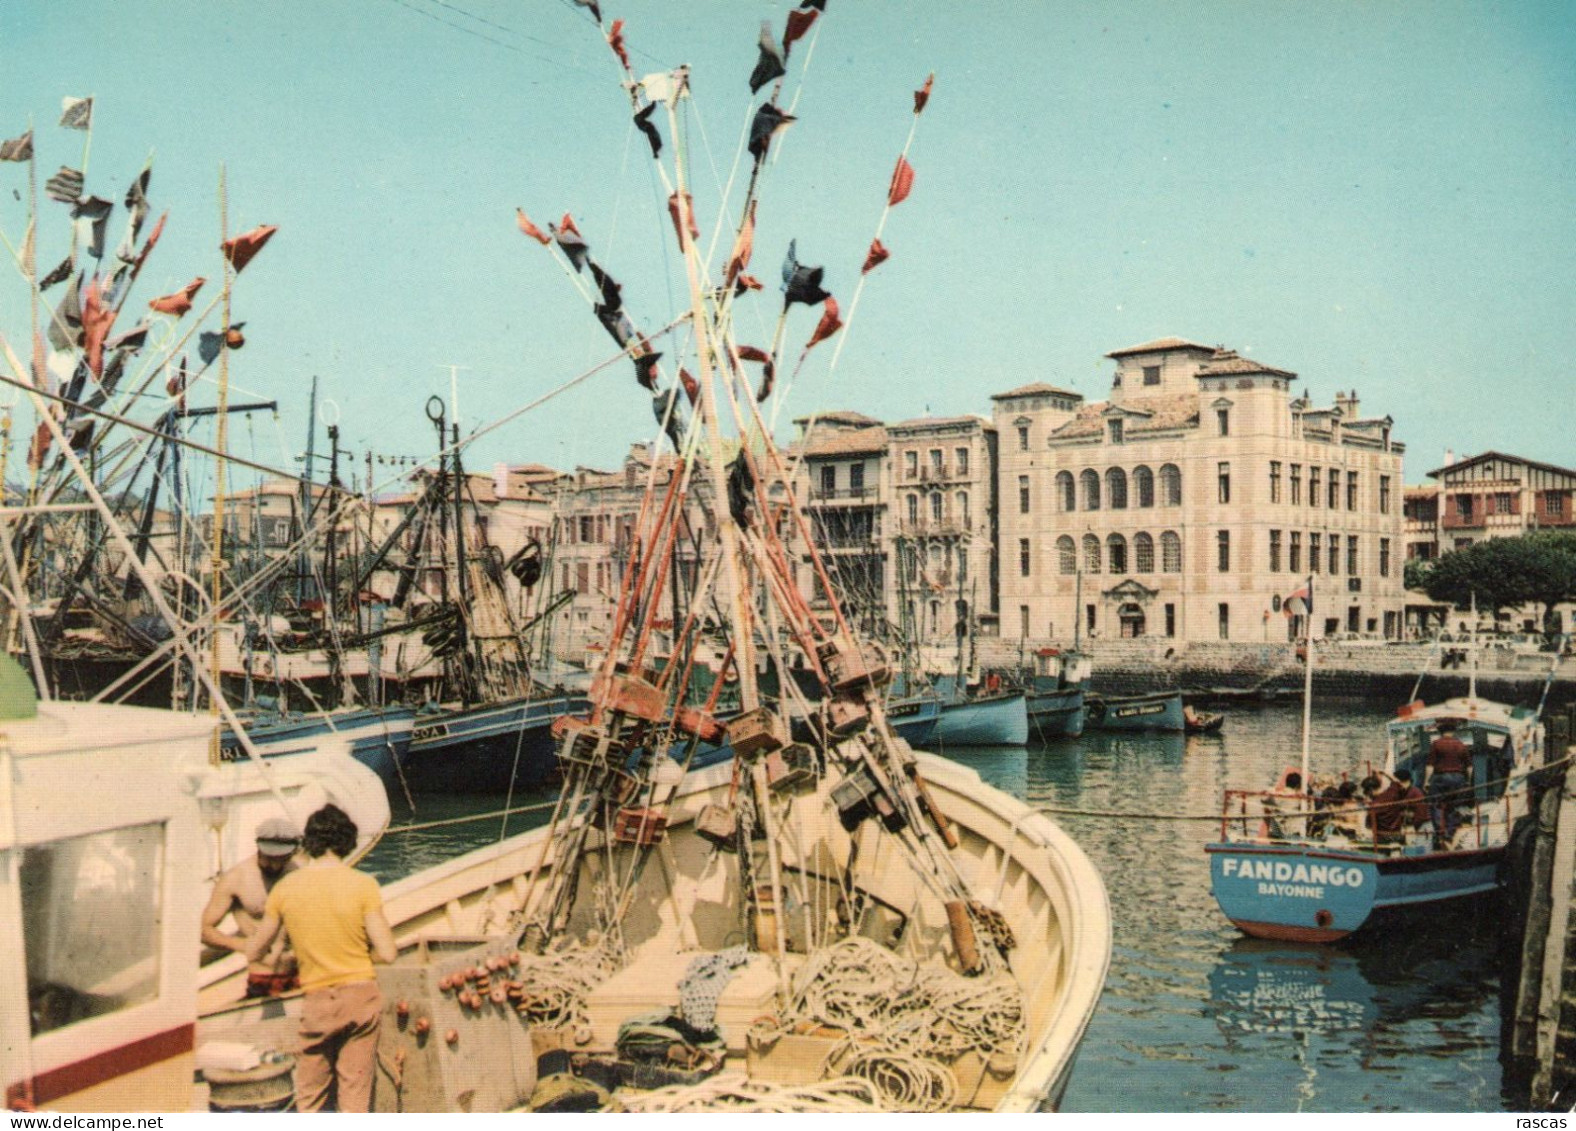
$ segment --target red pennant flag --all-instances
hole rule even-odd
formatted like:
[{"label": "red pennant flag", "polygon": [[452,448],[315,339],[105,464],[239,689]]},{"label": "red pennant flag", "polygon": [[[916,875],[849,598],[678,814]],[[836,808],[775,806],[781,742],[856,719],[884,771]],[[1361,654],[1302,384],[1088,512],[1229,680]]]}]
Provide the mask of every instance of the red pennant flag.
[{"label": "red pennant flag", "polygon": [[914,177],[914,170],[905,157],[900,155],[894,171],[889,189],[888,207],[894,206],[907,198],[912,188]]},{"label": "red pennant flag", "polygon": [[749,274],[741,273],[735,283],[735,294],[741,294],[747,291],[759,291],[763,289],[763,284],[757,279]]},{"label": "red pennant flag", "polygon": [[150,233],[142,249],[138,254],[132,270],[133,276],[139,273],[145,261],[157,243],[164,229],[168,214],[166,211],[161,216]]},{"label": "red pennant flag", "polygon": [[571,232],[576,235],[580,234],[570,214],[566,212],[563,216],[558,226],[559,230]]},{"label": "red pennant flag", "polygon": [[684,248],[684,230],[686,226],[691,240],[698,240],[700,233],[695,221],[692,197],[689,193],[682,194],[684,207],[682,214],[680,208],[679,193],[675,192],[668,197],[668,207],[680,248]]},{"label": "red pennant flag", "polygon": [[266,244],[277,230],[277,226],[266,225],[225,241],[222,245],[222,251],[238,274]]},{"label": "red pennant flag", "polygon": [[535,240],[544,246],[550,243],[550,237],[530,221],[521,209],[517,209],[517,225],[523,234]]},{"label": "red pennant flag", "polygon": [[725,284],[732,284],[748,265],[753,253],[753,243],[755,231],[756,201],[752,200],[738,235],[725,272]]},{"label": "red pennant flag", "polygon": [[819,14],[817,9],[797,9],[789,13],[783,37],[784,60],[788,57],[792,44],[804,36],[814,24]]},{"label": "red pennant flag", "polygon": [[862,268],[861,273],[867,273],[887,260],[890,254],[879,239],[874,239],[868,252]]},{"label": "red pennant flag", "polygon": [[914,93],[914,114],[919,115],[925,108],[933,88],[934,74],[928,76],[923,87]]},{"label": "red pennant flag", "polygon": [[89,368],[95,378],[102,377],[104,344],[117,313],[116,308],[103,303],[102,287],[99,279],[95,277],[84,295],[81,316],[84,333],[84,348]]},{"label": "red pennant flag", "polygon": [[775,368],[770,354],[758,347],[747,345],[740,345],[735,347],[736,354],[739,359],[763,364],[762,383],[757,393],[757,401],[762,402],[770,395],[774,382]]},{"label": "red pennant flag", "polygon": [[624,21],[620,19],[614,21],[610,32],[607,37],[607,41],[619,58],[624,69],[630,72],[630,62],[623,36]]},{"label": "red pennant flag", "polygon": [[41,467],[49,451],[52,439],[51,434],[46,423],[41,422],[34,434],[28,453],[28,465],[30,469],[37,469]]},{"label": "red pennant flag", "polygon": [[823,316],[805,347],[806,351],[836,333],[844,326],[839,317],[839,307],[835,299],[829,296],[823,303]]},{"label": "red pennant flag", "polygon": [[192,300],[207,280],[199,276],[177,292],[150,300],[148,305],[153,311],[172,315],[178,317],[182,316],[192,308]]},{"label": "red pennant flag", "polygon": [[692,406],[697,403],[700,390],[698,383],[692,375],[685,368],[681,367],[678,372],[678,377]]}]

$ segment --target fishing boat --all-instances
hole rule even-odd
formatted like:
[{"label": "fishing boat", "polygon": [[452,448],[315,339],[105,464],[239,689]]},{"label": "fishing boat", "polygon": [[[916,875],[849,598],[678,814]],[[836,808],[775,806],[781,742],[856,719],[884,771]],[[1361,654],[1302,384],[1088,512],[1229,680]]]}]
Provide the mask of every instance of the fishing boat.
[{"label": "fishing boat", "polygon": [[1189,734],[1204,734],[1217,733],[1222,729],[1225,719],[1224,713],[1214,712],[1196,712],[1184,706],[1184,713],[1185,731]]},{"label": "fishing boat", "polygon": [[1181,691],[1163,691],[1129,696],[1103,696],[1090,693],[1085,696],[1085,718],[1088,729],[1115,731],[1160,731],[1183,732],[1186,728]]},{"label": "fishing boat", "polygon": [[982,690],[976,693],[953,689],[943,676],[938,682],[940,713],[928,742],[939,749],[973,746],[1021,746],[1027,743],[1029,735],[1029,719],[1026,693],[1021,689]]},{"label": "fishing boat", "polygon": [[[345,742],[354,757],[376,773],[391,797],[408,793],[407,768],[410,761],[416,713],[412,708],[394,705],[385,707],[352,708],[314,713],[263,711],[243,712],[241,716],[246,733],[263,757],[273,759],[302,755],[317,749],[326,738],[335,737]],[[219,758],[225,761],[243,762],[249,755],[227,725],[221,732]]]},{"label": "fishing boat", "polygon": [[1026,708],[1032,733],[1041,741],[1059,738],[1076,738],[1084,732],[1086,708],[1085,701],[1090,666],[1088,658],[1076,650],[1067,652],[1046,647],[1035,654],[1035,669],[1028,676]]},{"label": "fishing boat", "polygon": [[[1219,839],[1207,845],[1213,894],[1224,915],[1241,930],[1254,937],[1321,943],[1340,939],[1402,911],[1421,912],[1498,890],[1500,868],[1515,822],[1529,813],[1530,786],[1545,760],[1545,736],[1539,709],[1498,703],[1477,696],[1474,664],[1468,695],[1428,705],[1414,699],[1386,723],[1380,757],[1348,769],[1339,780],[1370,785],[1362,799],[1337,791],[1335,780],[1315,777],[1310,770],[1310,722],[1313,649],[1306,638],[1302,766],[1285,769],[1274,790],[1226,790]],[[1446,796],[1427,799],[1434,810],[1432,821],[1415,821],[1425,806],[1387,783],[1423,782],[1435,741],[1452,732],[1471,755],[1470,786]],[[1311,624],[1312,581],[1292,597]]]},{"label": "fishing boat", "polygon": [[419,714],[414,721],[408,777],[414,791],[468,794],[503,793],[513,788],[541,786],[555,779],[558,769],[553,724],[560,716],[585,713],[590,703],[584,696],[546,695]]}]

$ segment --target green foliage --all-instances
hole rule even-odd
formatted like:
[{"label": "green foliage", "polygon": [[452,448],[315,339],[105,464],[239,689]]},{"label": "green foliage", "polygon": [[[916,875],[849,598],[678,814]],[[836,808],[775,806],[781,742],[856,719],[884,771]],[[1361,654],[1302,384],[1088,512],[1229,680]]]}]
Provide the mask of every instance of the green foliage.
[{"label": "green foliage", "polygon": [[[1561,532],[1540,532],[1516,538],[1489,539],[1441,556],[1421,578],[1430,598],[1465,609],[1475,600],[1479,610],[1497,611],[1526,604],[1542,604],[1547,608],[1562,601],[1576,599],[1576,534]],[[1408,585],[1412,579],[1408,562]]]},{"label": "green foliage", "polygon": [[1429,580],[1433,566],[1433,561],[1421,559],[1413,559],[1405,562],[1403,574],[1404,586],[1407,590],[1424,591],[1428,589]]}]

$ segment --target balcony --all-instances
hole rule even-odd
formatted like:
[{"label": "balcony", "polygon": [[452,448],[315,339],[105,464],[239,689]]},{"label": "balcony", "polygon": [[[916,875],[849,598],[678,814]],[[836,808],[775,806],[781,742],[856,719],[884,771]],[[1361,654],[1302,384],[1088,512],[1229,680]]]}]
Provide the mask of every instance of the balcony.
[{"label": "balcony", "polygon": [[875,502],[877,495],[876,488],[869,487],[830,489],[815,487],[809,492],[809,501],[819,503],[840,502],[844,503]]},{"label": "balcony", "polygon": [[940,520],[932,519],[902,520],[898,525],[898,535],[905,537],[931,537],[958,536],[967,533],[966,525],[948,515]]}]

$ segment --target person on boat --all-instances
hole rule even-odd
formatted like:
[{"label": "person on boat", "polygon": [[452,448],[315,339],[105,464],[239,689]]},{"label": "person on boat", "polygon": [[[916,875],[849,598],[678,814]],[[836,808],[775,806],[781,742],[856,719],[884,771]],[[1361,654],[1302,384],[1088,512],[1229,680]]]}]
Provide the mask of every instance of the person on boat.
[{"label": "person on boat", "polygon": [[1435,834],[1441,844],[1448,844],[1453,838],[1460,821],[1456,808],[1464,798],[1464,792],[1469,782],[1471,766],[1471,749],[1455,735],[1457,724],[1449,719],[1439,722],[1439,734],[1431,744],[1427,764],[1426,792],[1430,800]]},{"label": "person on boat", "polygon": [[1394,776],[1402,791],[1401,801],[1403,814],[1409,827],[1416,829],[1429,826],[1431,822],[1431,813],[1424,794],[1415,784],[1410,770],[1403,768],[1396,771]]},{"label": "person on boat", "polygon": [[[295,825],[285,818],[277,817],[265,820],[256,828],[256,854],[226,870],[218,879],[201,919],[201,940],[205,945],[239,953],[244,952],[265,912],[265,903],[278,881],[298,867],[296,855],[302,841]],[[280,938],[264,955],[249,964],[246,998],[274,997],[298,989],[296,961],[285,938]],[[227,914],[232,916],[237,929],[233,934],[220,931],[219,924]]]},{"label": "person on boat", "polygon": [[1382,782],[1380,775],[1370,775],[1363,780],[1361,787],[1368,807],[1367,822],[1379,844],[1401,844],[1405,842],[1408,828],[1415,811],[1414,798],[1421,801],[1422,795],[1411,783],[1410,773],[1403,769]]},{"label": "person on boat", "polygon": [[370,1113],[375,1075],[375,1059],[382,1002],[373,963],[393,963],[398,953],[376,880],[344,862],[356,845],[357,827],[348,815],[330,803],[312,814],[306,823],[303,846],[311,861],[276,884],[265,903],[265,914],[246,950],[250,959],[264,954],[281,927],[289,934],[299,960],[304,996],[295,1082],[298,1111],[323,1111],[336,1090],[334,1111]]}]

